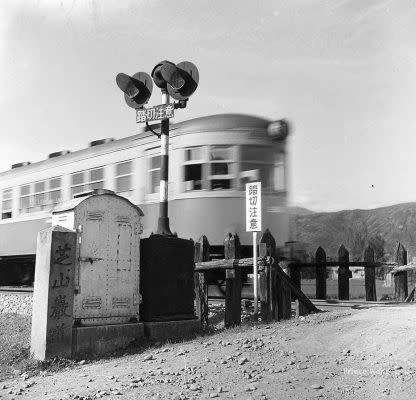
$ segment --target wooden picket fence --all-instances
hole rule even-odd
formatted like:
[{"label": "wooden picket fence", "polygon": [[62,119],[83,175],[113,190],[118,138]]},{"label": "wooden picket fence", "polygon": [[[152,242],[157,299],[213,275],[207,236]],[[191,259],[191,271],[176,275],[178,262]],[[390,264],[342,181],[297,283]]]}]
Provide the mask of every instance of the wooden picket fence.
[{"label": "wooden picket fence", "polygon": [[[297,316],[319,311],[301,289],[301,268],[315,268],[316,276],[316,299],[325,300],[327,296],[327,267],[338,267],[338,300],[349,300],[350,295],[349,286],[349,280],[352,276],[350,267],[364,267],[365,281],[365,295],[366,301],[377,301],[375,268],[389,266],[397,266],[392,272],[394,277],[395,299],[400,302],[408,302],[415,298],[415,288],[408,296],[408,271],[416,269],[407,265],[407,251],[400,242],[396,252],[396,261],[392,263],[380,262],[375,261],[374,250],[370,245],[366,248],[362,261],[350,261],[348,249],[343,245],[338,249],[338,261],[327,261],[326,251],[321,246],[316,250],[314,262],[303,262],[299,260],[283,260],[277,255],[276,242],[270,231],[266,230],[261,236],[258,253],[260,316],[263,321],[287,319],[291,317],[291,301],[295,300]],[[224,240],[224,259],[210,261],[210,246],[206,236],[202,236],[195,244],[195,276],[196,312],[204,327],[208,326],[209,307],[208,302],[208,274],[214,271],[225,271],[225,326],[229,327],[241,324],[242,276],[242,272],[253,273],[253,258],[241,258],[241,247],[238,235],[229,233]],[[287,273],[281,268],[285,264],[287,268]]]},{"label": "wooden picket fence", "polygon": [[[208,283],[207,274],[213,271],[225,271],[225,328],[241,324],[241,307],[242,271],[253,273],[253,258],[239,258],[241,245],[237,235],[228,234],[224,241],[224,260],[209,261],[209,241],[204,235],[195,244],[195,279],[196,309],[197,315],[201,320],[203,326],[207,328],[209,311],[208,300]],[[266,230],[260,239],[258,260],[259,280],[260,315],[263,321],[287,319],[291,317],[291,298],[295,298],[297,315],[303,315],[309,312],[319,311],[301,290],[283,270],[279,265],[276,255],[276,243],[270,231]]]},{"label": "wooden picket fence", "polygon": [[[364,256],[362,261],[349,261],[349,253],[345,246],[341,245],[338,251],[338,261],[327,261],[325,251],[321,246],[316,250],[314,262],[301,262],[296,260],[288,262],[289,275],[297,287],[301,289],[301,268],[316,268],[316,294],[315,299],[327,299],[326,274],[326,267],[338,267],[338,300],[349,300],[350,296],[349,285],[349,280],[352,276],[350,267],[364,267],[365,283],[365,293],[366,301],[377,301],[376,288],[376,281],[375,268],[389,266],[402,266],[407,265],[407,252],[403,245],[399,242],[396,254],[396,262],[375,262],[374,250],[369,244],[364,252]],[[394,279],[395,297],[396,301],[411,301],[408,297],[408,291],[407,272],[410,268],[406,269],[400,269],[393,271]],[[415,294],[413,290],[412,296]]]}]

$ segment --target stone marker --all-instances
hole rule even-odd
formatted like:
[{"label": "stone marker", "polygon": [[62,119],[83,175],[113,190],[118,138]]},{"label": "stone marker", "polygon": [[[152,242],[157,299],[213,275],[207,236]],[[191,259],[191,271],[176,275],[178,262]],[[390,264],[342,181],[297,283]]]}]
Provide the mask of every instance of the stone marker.
[{"label": "stone marker", "polygon": [[39,231],[37,243],[33,304],[31,340],[31,354],[35,359],[42,360],[55,357],[71,357],[72,347],[72,338],[74,291],[74,279],[76,244],[76,232],[59,226],[56,226]]}]

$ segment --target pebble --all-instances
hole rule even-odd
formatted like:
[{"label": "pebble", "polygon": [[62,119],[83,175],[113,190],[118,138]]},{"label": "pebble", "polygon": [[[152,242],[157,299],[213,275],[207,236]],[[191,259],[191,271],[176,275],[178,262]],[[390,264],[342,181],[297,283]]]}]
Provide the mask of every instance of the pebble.
[{"label": "pebble", "polygon": [[319,384],[313,384],[312,383],[311,388],[316,390],[323,389],[323,386]]},{"label": "pebble", "polygon": [[248,359],[245,357],[243,357],[239,359],[238,362],[239,365],[244,365],[247,361],[248,363]]},{"label": "pebble", "polygon": [[153,355],[150,354],[150,355],[145,356],[143,360],[143,361],[147,361],[154,360],[154,359]]}]

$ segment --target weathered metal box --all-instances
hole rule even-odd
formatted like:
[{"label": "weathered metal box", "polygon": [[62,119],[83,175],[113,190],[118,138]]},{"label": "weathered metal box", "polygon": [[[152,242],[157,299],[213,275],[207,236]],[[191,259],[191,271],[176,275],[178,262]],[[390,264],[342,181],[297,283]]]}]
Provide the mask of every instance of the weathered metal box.
[{"label": "weathered metal box", "polygon": [[194,288],[194,246],[192,241],[169,236],[154,235],[141,240],[141,289],[143,297],[143,303],[141,309],[142,321],[167,321],[195,319],[194,304],[195,293]]},{"label": "weathered metal box", "polygon": [[[142,211],[128,200],[109,191],[101,190],[85,196],[79,197],[59,205],[52,212],[52,225],[59,225],[77,231],[77,240],[75,274],[74,319],[76,324],[87,325],[100,325],[138,321],[139,317],[140,291],[140,235],[142,231]],[[65,286],[65,281],[57,283]]]}]

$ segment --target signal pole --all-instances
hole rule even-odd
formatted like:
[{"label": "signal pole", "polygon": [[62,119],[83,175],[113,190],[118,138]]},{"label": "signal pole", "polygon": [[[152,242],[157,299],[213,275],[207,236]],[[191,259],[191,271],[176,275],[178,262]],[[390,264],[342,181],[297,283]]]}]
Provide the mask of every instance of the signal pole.
[{"label": "signal pole", "polygon": [[[160,197],[159,214],[158,225],[156,234],[163,235],[172,235],[169,225],[168,208],[168,175],[169,153],[169,119],[167,117],[161,121],[161,154],[160,177]],[[169,104],[170,96],[164,88],[162,91],[162,104]]]},{"label": "signal pole", "polygon": [[[186,61],[181,62],[176,65],[170,61],[164,60],[159,63],[154,67],[150,76],[144,72],[139,72],[131,76],[123,73],[119,73],[116,78],[116,82],[119,88],[123,91],[126,102],[128,106],[136,109],[136,122],[144,122],[148,124],[148,121],[161,120],[161,133],[159,134],[153,131],[149,125],[150,131],[160,138],[161,142],[160,187],[159,217],[158,221],[156,235],[167,236],[173,236],[169,226],[168,209],[168,190],[169,138],[169,118],[174,117],[174,109],[179,108],[185,108],[189,98],[197,88],[199,80],[199,73],[197,68],[193,63]],[[144,106],[148,101],[151,95],[153,87],[152,79],[156,86],[160,88],[162,93],[162,105],[157,106],[145,109]],[[171,97],[179,102],[170,105],[170,97]]]}]

